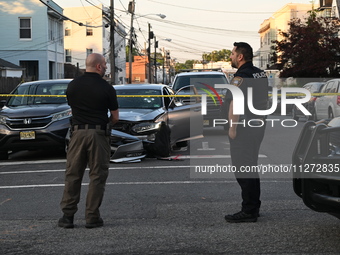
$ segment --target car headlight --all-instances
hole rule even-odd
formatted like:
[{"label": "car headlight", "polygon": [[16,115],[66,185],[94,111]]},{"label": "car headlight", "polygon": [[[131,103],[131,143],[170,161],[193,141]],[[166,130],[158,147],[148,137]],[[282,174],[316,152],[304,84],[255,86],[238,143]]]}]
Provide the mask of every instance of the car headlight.
[{"label": "car headlight", "polygon": [[52,121],[56,121],[71,117],[72,115],[71,109],[70,109],[63,111],[52,115]]},{"label": "car headlight", "polygon": [[161,122],[153,123],[149,122],[145,122],[136,125],[132,127],[132,131],[139,134],[153,132],[158,131],[161,126]]},{"label": "car headlight", "polygon": [[6,124],[6,121],[7,117],[3,116],[0,115],[0,124]]}]

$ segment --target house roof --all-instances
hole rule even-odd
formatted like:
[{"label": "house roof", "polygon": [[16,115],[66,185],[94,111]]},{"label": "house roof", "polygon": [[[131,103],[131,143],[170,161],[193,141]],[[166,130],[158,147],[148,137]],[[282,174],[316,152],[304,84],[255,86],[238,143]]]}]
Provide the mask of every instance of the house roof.
[{"label": "house roof", "polygon": [[19,66],[5,60],[0,58],[0,68],[3,69],[23,69],[23,68]]}]

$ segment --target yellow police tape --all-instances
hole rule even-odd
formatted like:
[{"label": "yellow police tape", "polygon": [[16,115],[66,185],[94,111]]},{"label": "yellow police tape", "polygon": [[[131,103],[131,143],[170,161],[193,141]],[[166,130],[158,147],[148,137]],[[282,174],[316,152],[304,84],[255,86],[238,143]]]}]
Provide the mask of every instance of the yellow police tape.
[{"label": "yellow police tape", "polygon": [[[203,95],[117,95],[117,97],[200,97]],[[66,97],[66,95],[35,95],[15,94],[0,94],[0,97]],[[310,95],[315,96],[331,96],[336,95],[340,96],[340,93],[313,93]],[[285,97],[300,96],[305,96],[305,94],[303,93],[290,93],[285,95],[287,96]],[[277,94],[277,96],[281,96],[283,94]],[[272,94],[267,94],[270,96],[272,96]],[[222,97],[224,97],[224,95],[219,95]],[[212,95],[212,96],[217,97],[216,95]]]}]

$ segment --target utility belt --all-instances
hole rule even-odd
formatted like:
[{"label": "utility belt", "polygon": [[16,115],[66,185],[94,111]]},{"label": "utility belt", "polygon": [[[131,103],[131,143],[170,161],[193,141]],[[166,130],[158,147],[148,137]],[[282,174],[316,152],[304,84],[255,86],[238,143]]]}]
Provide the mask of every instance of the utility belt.
[{"label": "utility belt", "polygon": [[83,129],[93,129],[102,130],[106,131],[106,135],[109,135],[111,132],[111,125],[109,124],[103,125],[87,124],[79,124],[77,125],[72,125],[71,128],[72,131]]}]

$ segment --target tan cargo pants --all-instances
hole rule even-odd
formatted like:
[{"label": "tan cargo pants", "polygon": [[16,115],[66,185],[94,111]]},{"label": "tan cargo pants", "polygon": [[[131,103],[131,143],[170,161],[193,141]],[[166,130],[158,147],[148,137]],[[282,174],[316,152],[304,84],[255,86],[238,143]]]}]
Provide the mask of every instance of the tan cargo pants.
[{"label": "tan cargo pants", "polygon": [[85,214],[86,222],[95,222],[100,216],[99,208],[102,202],[107,178],[110,159],[110,151],[109,136],[105,135],[105,130],[95,129],[75,129],[72,133],[67,154],[67,159],[65,177],[65,186],[63,196],[60,205],[65,216],[72,216],[77,212],[80,199],[81,186],[84,173],[87,166],[89,167],[89,183],[86,201],[86,207]]}]

